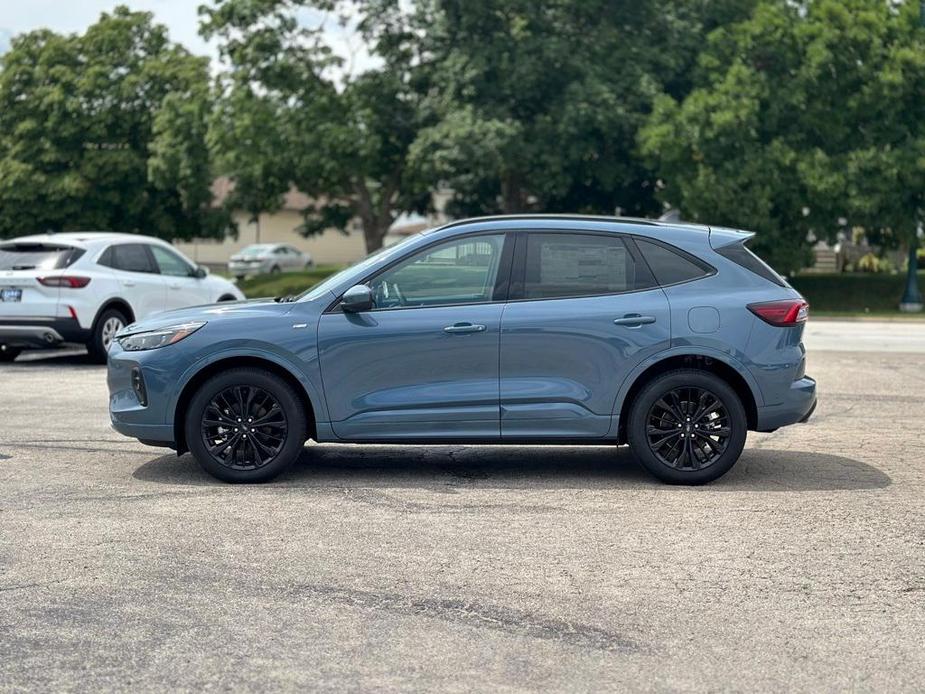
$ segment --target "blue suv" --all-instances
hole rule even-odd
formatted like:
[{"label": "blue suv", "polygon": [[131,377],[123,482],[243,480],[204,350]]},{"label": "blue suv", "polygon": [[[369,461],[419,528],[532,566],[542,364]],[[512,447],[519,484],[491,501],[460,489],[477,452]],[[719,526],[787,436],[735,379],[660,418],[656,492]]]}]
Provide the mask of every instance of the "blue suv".
[{"label": "blue suv", "polygon": [[724,475],[740,456],[748,430],[767,431],[808,419],[816,403],[815,382],[805,375],[805,351],[801,341],[808,305],[799,294],[744,246],[750,233],[712,227],[626,219],[571,216],[509,216],[459,221],[418,235],[373,255],[298,296],[215,305],[164,313],[125,328],[109,348],[110,415],[115,430],[144,442],[190,452],[210,474],[229,482],[262,482],[276,477],[300,456],[305,441],[362,443],[629,444],[645,469],[668,483],[702,484]]}]

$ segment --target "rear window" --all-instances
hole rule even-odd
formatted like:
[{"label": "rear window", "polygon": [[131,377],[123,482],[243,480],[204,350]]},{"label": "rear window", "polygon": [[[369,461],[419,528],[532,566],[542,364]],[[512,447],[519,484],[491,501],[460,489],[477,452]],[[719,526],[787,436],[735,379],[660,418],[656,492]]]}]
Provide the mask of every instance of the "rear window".
[{"label": "rear window", "polygon": [[527,240],[523,299],[545,299],[602,295],[632,291],[641,287],[642,283],[637,283],[637,268],[634,258],[620,237],[608,235],[585,235],[573,233],[530,233]]},{"label": "rear window", "polygon": [[42,243],[8,243],[0,245],[0,270],[48,270],[66,268],[78,259],[85,251],[71,246]]},{"label": "rear window", "polygon": [[704,277],[712,273],[713,269],[688,255],[682,251],[670,248],[662,244],[637,238],[636,243],[642,254],[656,278],[659,285],[666,286]]},{"label": "rear window", "polygon": [[716,249],[717,253],[740,266],[765,279],[779,286],[787,286],[786,282],[768,265],[746,247],[743,242]]}]

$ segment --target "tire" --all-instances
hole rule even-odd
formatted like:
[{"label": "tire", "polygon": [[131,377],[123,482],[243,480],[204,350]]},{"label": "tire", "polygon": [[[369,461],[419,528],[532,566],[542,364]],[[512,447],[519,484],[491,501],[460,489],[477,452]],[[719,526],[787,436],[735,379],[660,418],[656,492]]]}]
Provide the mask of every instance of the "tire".
[{"label": "tire", "polygon": [[272,275],[276,275],[281,273],[281,269],[279,266],[275,265],[271,268],[270,273]]},{"label": "tire", "polygon": [[90,339],[87,343],[87,347],[90,358],[94,363],[103,364],[107,363],[107,352],[115,333],[130,323],[122,311],[112,308],[105,310],[95,321]]},{"label": "tire", "polygon": [[[237,368],[217,375],[205,382],[195,393],[188,408],[184,423],[187,446],[201,467],[212,476],[230,483],[260,483],[274,479],[298,459],[307,438],[307,416],[302,402],[292,386],[274,373],[258,368]],[[250,417],[257,421],[267,421],[267,426],[252,428],[246,433],[237,430],[237,424],[246,429]],[[269,403],[275,403],[278,408],[271,408]]]},{"label": "tire", "polygon": [[[631,404],[627,424],[627,437],[632,450],[643,467],[658,479],[671,484],[700,485],[718,479],[732,468],[742,452],[747,434],[747,417],[740,398],[726,382],[712,373],[693,369],[679,369],[660,375],[645,386]],[[677,427],[678,435],[671,433]]]},{"label": "tire", "polygon": [[234,301],[238,300],[234,296],[230,295],[223,295],[218,299],[218,303]]},{"label": "tire", "polygon": [[315,264],[313,260],[310,260],[305,263],[304,270],[309,270],[313,268]]},{"label": "tire", "polygon": [[8,346],[4,344],[0,344],[0,363],[6,363],[13,362],[19,355],[22,351],[22,349]]}]

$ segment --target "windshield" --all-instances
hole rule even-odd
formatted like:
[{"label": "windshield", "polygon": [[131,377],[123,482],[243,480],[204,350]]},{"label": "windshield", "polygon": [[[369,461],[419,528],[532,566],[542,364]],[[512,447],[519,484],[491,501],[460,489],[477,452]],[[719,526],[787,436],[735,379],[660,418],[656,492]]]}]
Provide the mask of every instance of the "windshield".
[{"label": "windshield", "polygon": [[83,254],[82,250],[72,247],[53,244],[36,243],[13,243],[0,245],[0,270],[47,270],[64,268],[68,266]]},{"label": "windshield", "polygon": [[260,244],[256,245],[252,245],[244,248],[240,253],[241,255],[250,256],[258,256],[270,250],[273,246],[266,244]]},{"label": "windshield", "polygon": [[360,274],[369,267],[382,260],[396,255],[398,251],[426,231],[411,236],[391,246],[381,248],[373,252],[360,261],[331,276],[297,296],[295,300],[312,300],[318,298],[343,281],[346,277],[355,273]]}]

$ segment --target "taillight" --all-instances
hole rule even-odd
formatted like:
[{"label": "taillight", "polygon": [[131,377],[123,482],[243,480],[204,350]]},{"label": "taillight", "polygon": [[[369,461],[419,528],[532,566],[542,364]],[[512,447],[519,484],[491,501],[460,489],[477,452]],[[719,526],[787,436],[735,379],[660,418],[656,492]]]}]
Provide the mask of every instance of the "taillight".
[{"label": "taillight", "polygon": [[747,308],[757,316],[769,324],[780,327],[785,327],[797,325],[807,321],[809,304],[801,299],[795,299],[748,304]]},{"label": "taillight", "polygon": [[43,285],[49,287],[81,288],[86,287],[89,283],[91,278],[78,276],[51,276],[47,277],[39,277],[38,282]]}]

